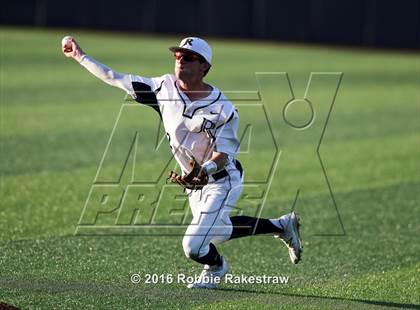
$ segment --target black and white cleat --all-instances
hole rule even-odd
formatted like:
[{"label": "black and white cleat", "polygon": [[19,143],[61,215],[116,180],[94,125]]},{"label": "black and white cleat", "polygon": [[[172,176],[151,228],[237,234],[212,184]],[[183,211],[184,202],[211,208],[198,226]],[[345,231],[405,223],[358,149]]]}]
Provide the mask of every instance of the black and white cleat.
[{"label": "black and white cleat", "polygon": [[281,217],[281,222],[279,218],[280,223],[284,228],[284,232],[281,234],[273,236],[279,239],[284,242],[288,249],[289,253],[290,260],[295,264],[299,263],[301,258],[302,250],[302,243],[300,237],[300,224],[299,222],[300,220],[298,216],[295,212],[293,212]]}]

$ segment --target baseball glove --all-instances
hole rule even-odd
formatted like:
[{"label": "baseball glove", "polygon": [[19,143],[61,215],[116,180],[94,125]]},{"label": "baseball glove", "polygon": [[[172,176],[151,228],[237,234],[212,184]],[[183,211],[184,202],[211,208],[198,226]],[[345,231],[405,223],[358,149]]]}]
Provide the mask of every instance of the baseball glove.
[{"label": "baseball glove", "polygon": [[186,175],[182,176],[173,171],[170,171],[168,179],[173,183],[180,185],[184,189],[196,190],[201,189],[208,183],[208,177],[207,173],[193,157],[189,162],[191,167],[191,171]]}]

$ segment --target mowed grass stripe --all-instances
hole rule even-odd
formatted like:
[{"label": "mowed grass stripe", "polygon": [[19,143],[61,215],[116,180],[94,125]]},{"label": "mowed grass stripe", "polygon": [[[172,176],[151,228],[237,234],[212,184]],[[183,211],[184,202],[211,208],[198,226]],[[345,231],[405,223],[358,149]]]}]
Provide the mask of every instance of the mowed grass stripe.
[{"label": "mowed grass stripe", "polygon": [[[198,265],[188,265],[181,248],[182,236],[166,237],[128,236],[120,237],[87,236],[83,237],[51,238],[43,240],[24,241],[9,243],[5,250],[6,256],[1,260],[8,266],[1,271],[2,279],[23,279],[37,278],[41,280],[59,280],[63,282],[114,283],[129,284],[127,276],[131,272],[147,273],[162,272],[184,273],[191,275],[201,270]],[[369,240],[353,234],[344,237],[309,237],[305,244],[306,251],[303,264],[295,266],[291,265],[284,246],[270,236],[239,239],[231,242],[230,246],[222,245],[220,250],[230,262],[232,274],[281,275],[290,276],[290,287],[298,292],[304,289],[309,292],[318,290],[317,285],[322,286],[326,283],[331,283],[331,290],[336,286],[334,282],[350,282],[354,279],[364,278],[369,274],[377,274],[393,271],[399,271],[403,273],[405,268],[412,270],[406,275],[410,283],[414,271],[418,269],[418,261],[413,257],[416,249],[410,249],[405,253],[395,253],[392,238],[378,238],[377,242],[369,246]],[[251,256],[241,250],[246,245],[259,250]],[[274,286],[265,286],[264,291],[273,292],[289,288]],[[375,254],[380,248],[388,260],[378,260]],[[363,250],[352,253],[352,245],[355,241]],[[13,253],[25,254],[18,261],[12,258]],[[410,237],[401,234],[401,241],[406,242]],[[169,252],[172,257],[171,261],[164,261]],[[74,258],[81,263],[73,267]],[[111,245],[115,252],[110,253],[108,249]],[[147,288],[146,282],[139,285]],[[319,255],[324,250],[326,255]],[[242,264],[245,258],[247,265]],[[161,282],[159,286],[166,287]],[[318,268],[313,268],[314,263]]]},{"label": "mowed grass stripe", "polygon": [[[15,240],[30,238],[43,238],[56,235],[74,234],[77,225],[87,196],[90,185],[85,183],[86,188],[82,191],[76,191],[75,184],[84,185],[75,179],[72,184],[61,185],[57,184],[53,187],[40,180],[40,192],[36,199],[26,190],[22,190],[19,199],[5,199],[2,213],[2,221],[7,229],[0,235],[6,244],[8,239]],[[374,230],[376,237],[385,237],[390,233],[386,228],[413,236],[411,232],[419,229],[419,225],[410,214],[410,210],[415,210],[419,208],[416,204],[416,190],[419,186],[419,182],[376,185],[367,188],[363,186],[346,192],[335,191],[334,193],[338,208],[346,233],[350,234],[355,233],[360,236],[365,235],[368,239]],[[305,235],[309,237],[315,234],[342,234],[341,224],[328,192],[326,189],[317,195],[302,192],[295,209],[301,214],[304,223],[303,230]],[[280,196],[270,195],[261,216],[272,218],[289,211],[293,204],[294,196],[281,191]],[[163,203],[157,216],[161,220],[173,220],[170,216],[170,203]],[[255,209],[245,205],[244,213],[248,215],[255,213]],[[105,216],[115,223],[116,213]],[[103,225],[103,215],[98,220],[97,225]],[[275,188],[271,188],[271,193],[280,192]],[[52,192],[61,197],[48,196]],[[400,218],[396,223],[395,217]],[[27,204],[32,198],[33,202]],[[45,197],[42,201],[39,197]]]},{"label": "mowed grass stripe", "polygon": [[[338,190],[343,186],[351,186],[355,182],[361,182],[367,185],[377,182],[380,175],[382,179],[389,179],[410,180],[417,177],[416,170],[418,163],[415,158],[417,135],[396,135],[382,139],[379,143],[376,139],[348,140],[337,143],[329,143],[321,146],[320,153],[326,170],[334,187]],[[100,139],[84,141],[79,137],[71,135],[65,135],[56,140],[39,137],[38,143],[34,143],[32,139],[26,139],[27,143],[14,144],[12,139],[8,145],[17,155],[2,163],[3,178],[6,190],[8,187],[7,182],[12,182],[15,189],[19,188],[19,183],[13,182],[13,178],[10,179],[6,176],[28,175],[33,178],[40,172],[43,176],[47,173],[73,170],[76,174],[78,168],[97,168],[99,164],[106,146],[105,140]],[[293,160],[287,159],[287,163],[280,159],[276,181],[280,182],[285,179],[289,182],[300,178],[302,173],[308,177],[304,184],[311,184],[311,177],[315,182],[319,182],[319,163],[314,152],[315,144],[306,144],[284,150],[294,154]],[[108,159],[102,169],[119,173],[127,156],[133,133],[129,130],[130,136],[123,144],[118,144],[110,151],[114,155]],[[160,161],[169,157],[169,151],[165,150],[166,140],[158,153],[153,153],[154,159],[149,158],[150,153],[141,148],[137,156],[137,165],[144,170],[152,171],[158,167],[163,167]],[[250,161],[259,160],[263,163],[266,158],[273,158],[275,150],[268,152],[263,149],[254,151],[251,157],[246,154],[239,155],[249,176],[248,181],[261,172],[261,167],[253,166]],[[73,146],[69,141],[74,143],[83,142],[83,148]],[[346,149],[346,155],[338,157],[334,155]],[[393,146],[403,140],[404,142],[398,149]],[[368,175],[364,174],[367,166],[372,172]],[[352,172],[346,168],[349,164],[354,166]],[[52,179],[61,179],[59,175],[51,175]],[[93,180],[94,175],[88,177],[87,183]],[[301,160],[309,157],[313,160]],[[300,170],[300,174],[292,173]],[[266,160],[265,165],[271,162]],[[148,158],[148,164],[144,159]]]},{"label": "mowed grass stripe", "polygon": [[[114,126],[124,102],[123,95],[120,100],[116,100],[115,103],[96,101],[92,102],[75,100],[73,104],[43,104],[34,108],[26,106],[11,106],[4,109],[5,116],[10,124],[19,123],[20,127],[6,126],[1,133],[2,139],[15,138],[19,144],[19,139],[33,136],[36,140],[38,135],[46,136],[54,136],[60,134],[89,135],[93,132],[101,131],[110,132]],[[419,123],[413,116],[417,111],[414,105],[400,109],[387,105],[382,108],[380,113],[376,110],[361,110],[344,106],[346,103],[336,103],[327,126],[325,144],[332,139],[337,140],[345,138],[379,137],[407,132],[417,132],[419,128]],[[123,109],[129,109],[138,115],[137,123],[132,119],[122,118],[118,126],[135,129],[142,128],[146,131],[156,130],[158,121],[146,107],[134,105]],[[247,110],[242,110],[243,104],[238,102],[238,106],[244,119],[239,123],[243,126],[251,121]],[[270,115],[270,122],[274,125],[278,122],[277,118]],[[258,124],[267,121],[254,119],[252,124]],[[307,133],[312,137],[310,128]],[[357,120],[358,127],[353,126]],[[363,111],[363,117],[359,113]]]}]

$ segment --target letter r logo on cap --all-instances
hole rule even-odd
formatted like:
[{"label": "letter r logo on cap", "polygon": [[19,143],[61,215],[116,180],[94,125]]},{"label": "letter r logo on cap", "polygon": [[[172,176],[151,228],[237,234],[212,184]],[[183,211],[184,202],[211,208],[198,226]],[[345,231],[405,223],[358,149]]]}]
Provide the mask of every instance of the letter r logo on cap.
[{"label": "letter r logo on cap", "polygon": [[185,45],[189,45],[192,46],[193,39],[191,38],[185,40],[187,41],[181,46],[184,47]]}]

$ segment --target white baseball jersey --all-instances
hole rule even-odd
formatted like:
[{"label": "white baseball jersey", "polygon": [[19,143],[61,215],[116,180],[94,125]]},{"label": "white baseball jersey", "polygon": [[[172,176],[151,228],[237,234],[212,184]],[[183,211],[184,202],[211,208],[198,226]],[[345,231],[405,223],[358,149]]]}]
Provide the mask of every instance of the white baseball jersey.
[{"label": "white baseball jersey", "polygon": [[191,102],[188,97],[180,88],[175,76],[171,74],[166,74],[160,77],[147,78],[136,75],[120,74],[101,64],[86,55],[80,63],[92,73],[111,85],[122,88],[137,101],[150,106],[158,112],[163,122],[173,155],[185,174],[190,170],[189,161],[193,156],[201,164],[210,159],[213,151],[221,152],[228,154],[229,158],[227,165],[228,169],[239,150],[239,141],[237,137],[238,115],[232,103],[215,86],[208,96],[197,101]]},{"label": "white baseball jersey", "polygon": [[[187,95],[181,91],[174,75],[167,74],[160,77],[149,79],[137,76],[131,76],[132,88],[128,92],[139,102],[150,105],[160,114],[174,156],[184,173],[190,171],[189,161],[193,156],[200,164],[210,159],[213,151],[227,153],[232,160],[239,150],[239,142],[237,137],[238,115],[231,102],[215,86],[207,97],[194,102],[190,101]],[[145,93],[145,90],[153,91],[153,94]]]}]

